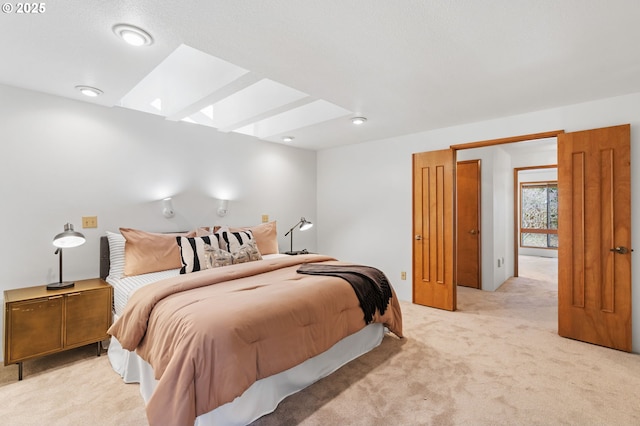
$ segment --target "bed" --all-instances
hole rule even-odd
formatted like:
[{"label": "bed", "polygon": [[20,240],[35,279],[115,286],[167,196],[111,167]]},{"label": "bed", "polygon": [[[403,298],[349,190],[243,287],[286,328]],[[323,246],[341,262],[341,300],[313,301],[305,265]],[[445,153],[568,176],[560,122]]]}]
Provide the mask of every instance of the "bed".
[{"label": "bed", "polygon": [[[314,254],[295,256],[279,254],[273,244],[273,234],[266,237],[262,225],[242,231],[261,252],[259,259],[215,266],[202,261],[202,249],[219,237],[191,234],[165,235],[139,232],[138,236],[153,236],[137,255],[143,259],[147,250],[155,251],[153,262],[166,263],[156,251],[166,243],[169,254],[171,241],[178,241],[180,258],[173,268],[126,270],[125,256],[134,251],[126,232],[110,233],[101,239],[101,274],[114,288],[114,323],[109,331],[112,337],[107,354],[114,369],[128,383],[139,383],[150,424],[245,425],[274,410],[282,399],[306,387],[380,344],[387,330],[402,338],[402,319],[399,304],[391,286],[387,305],[374,307],[346,280],[337,276],[310,272],[312,268],[344,271],[351,266],[326,256]],[[220,252],[236,254],[239,248],[247,246],[246,241],[235,241],[235,245],[228,243]]]}]

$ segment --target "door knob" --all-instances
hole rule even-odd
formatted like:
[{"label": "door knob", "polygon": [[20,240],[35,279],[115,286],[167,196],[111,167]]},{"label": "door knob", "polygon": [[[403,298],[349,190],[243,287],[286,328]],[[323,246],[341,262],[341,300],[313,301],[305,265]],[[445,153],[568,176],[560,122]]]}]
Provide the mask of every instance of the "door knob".
[{"label": "door knob", "polygon": [[415,240],[422,240],[422,236],[418,234],[416,235],[415,236]]},{"label": "door knob", "polygon": [[480,230],[478,230],[473,229],[468,232],[473,235],[474,235],[480,232],[478,231]]},{"label": "door knob", "polygon": [[[620,254],[625,254],[629,253],[629,249],[623,246],[620,246],[610,249],[611,252],[614,252]],[[633,251],[632,249],[631,251]]]}]

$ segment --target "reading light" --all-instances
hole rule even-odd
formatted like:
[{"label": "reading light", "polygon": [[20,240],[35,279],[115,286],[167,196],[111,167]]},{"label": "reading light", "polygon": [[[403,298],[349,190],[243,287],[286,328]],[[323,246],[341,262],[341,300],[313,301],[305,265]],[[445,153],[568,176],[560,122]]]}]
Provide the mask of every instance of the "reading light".
[{"label": "reading light", "polygon": [[285,142],[292,142],[295,138],[292,136],[283,136],[282,139]]},{"label": "reading light", "polygon": [[220,200],[219,206],[217,210],[217,215],[221,217],[225,217],[228,212],[228,200]]},{"label": "reading light", "polygon": [[306,249],[299,251],[293,251],[292,247],[293,245],[293,230],[300,224],[299,228],[301,231],[305,231],[309,229],[313,226],[312,222],[308,221],[303,217],[301,217],[300,221],[293,226],[284,236],[290,235],[290,251],[285,252],[286,254],[293,255],[303,254],[307,253]]},{"label": "reading light", "polygon": [[74,87],[84,95],[90,97],[96,97],[102,94],[103,92],[99,89],[89,86],[79,85]]},{"label": "reading light", "polygon": [[46,288],[50,290],[60,289],[72,287],[76,284],[72,281],[63,281],[62,254],[62,249],[76,247],[84,244],[85,240],[84,234],[74,231],[73,225],[69,223],[64,225],[64,231],[61,233],[56,235],[53,240],[53,245],[57,247],[55,254],[59,254],[59,281],[57,282],[48,284]]},{"label": "reading light", "polygon": [[355,125],[359,125],[363,124],[368,120],[364,117],[353,117],[352,119],[351,117],[351,122]]},{"label": "reading light", "polygon": [[172,198],[169,197],[162,200],[163,207],[162,214],[167,218],[171,218],[175,216],[175,213],[172,204]]},{"label": "reading light", "polygon": [[140,28],[130,25],[126,24],[118,24],[113,27],[113,32],[121,38],[127,43],[133,46],[139,47],[140,46],[147,46],[153,44],[153,39],[149,33],[145,31]]}]

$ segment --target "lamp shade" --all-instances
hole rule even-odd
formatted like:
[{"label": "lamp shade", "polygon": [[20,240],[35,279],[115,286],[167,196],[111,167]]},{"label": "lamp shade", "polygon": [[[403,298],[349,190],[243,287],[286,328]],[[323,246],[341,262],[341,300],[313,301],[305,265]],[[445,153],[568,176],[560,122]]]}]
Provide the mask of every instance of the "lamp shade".
[{"label": "lamp shade", "polygon": [[309,221],[308,221],[303,217],[302,216],[300,223],[300,227],[298,228],[302,231],[304,231],[310,229],[312,226],[313,228],[313,223]]},{"label": "lamp shade", "polygon": [[74,231],[73,225],[69,223],[64,225],[64,232],[61,233],[55,236],[53,240],[53,245],[59,248],[67,248],[76,247],[81,245],[85,243],[85,239],[84,235],[78,232]]}]

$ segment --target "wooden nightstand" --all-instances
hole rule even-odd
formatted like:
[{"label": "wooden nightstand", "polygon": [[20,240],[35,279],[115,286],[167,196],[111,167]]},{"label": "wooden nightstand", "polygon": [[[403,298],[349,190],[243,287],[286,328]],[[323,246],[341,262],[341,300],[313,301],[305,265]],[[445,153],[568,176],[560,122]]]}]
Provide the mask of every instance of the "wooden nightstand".
[{"label": "wooden nightstand", "polygon": [[5,311],[4,366],[16,363],[19,365],[19,380],[22,380],[22,363],[26,360],[97,342],[98,357],[102,348],[102,341],[108,339],[107,330],[112,321],[112,308],[113,288],[100,278],[76,281],[74,287],[58,290],[47,290],[45,285],[4,291]]}]

